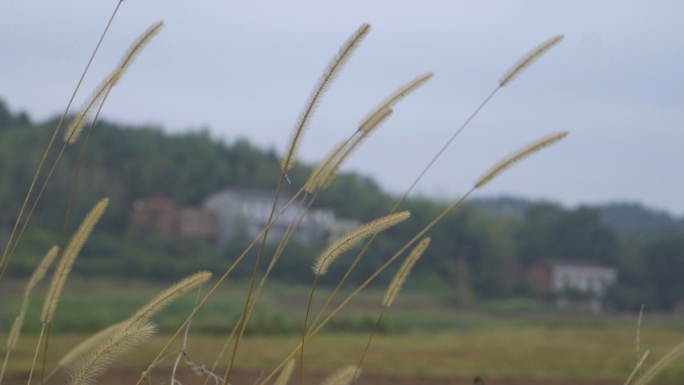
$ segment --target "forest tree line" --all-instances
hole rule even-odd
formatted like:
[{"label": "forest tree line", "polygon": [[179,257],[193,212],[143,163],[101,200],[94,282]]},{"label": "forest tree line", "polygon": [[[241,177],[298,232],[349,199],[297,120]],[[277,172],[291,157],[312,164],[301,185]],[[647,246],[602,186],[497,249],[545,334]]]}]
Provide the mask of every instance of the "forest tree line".
[{"label": "forest tree line", "polygon": [[[684,229],[681,221],[664,214],[630,206],[620,210],[620,206],[566,208],[549,202],[528,202],[513,214],[496,212],[496,201],[477,200],[465,204],[450,214],[427,234],[432,237],[432,244],[414,271],[409,286],[461,291],[459,298],[480,299],[535,296],[526,278],[527,269],[534,264],[551,258],[594,262],[618,268],[619,280],[609,289],[608,300],[618,309],[638,309],[644,302],[652,308],[670,310],[684,304]],[[212,138],[206,130],[169,136],[160,127],[130,127],[102,121],[95,126],[81,171],[70,223],[72,230],[92,205],[101,197],[110,197],[110,205],[74,269],[77,274],[135,276],[169,281],[201,269],[223,272],[249,243],[244,239],[236,239],[219,249],[196,239],[170,238],[148,231],[134,231],[128,228],[128,216],[135,199],[162,193],[180,204],[199,206],[207,196],[221,189],[233,187],[274,190],[280,175],[279,157],[275,149],[263,150],[242,139],[227,143]],[[0,100],[0,245],[4,246],[41,158],[58,119],[34,123],[26,113],[12,113]],[[10,275],[27,276],[50,245],[58,243],[80,145],[68,147],[35,213],[31,225],[12,262]],[[318,198],[316,206],[334,209],[336,216],[365,222],[387,214],[398,198],[384,191],[374,180],[357,173],[342,173]],[[407,199],[400,209],[411,210],[412,218],[380,236],[350,277],[352,284],[362,282],[393,254],[443,210],[446,204],[423,197]],[[292,241],[273,273],[274,278],[287,282],[310,283],[313,279],[310,267],[316,255],[324,245],[303,245]],[[297,164],[288,174],[293,183],[286,187],[293,194],[312,172],[312,165]],[[350,252],[333,266],[321,284],[336,284],[355,255]],[[234,273],[235,278],[246,278],[252,269],[249,258]],[[375,282],[385,285],[392,276],[390,272]],[[48,158],[48,166],[54,161],[57,151],[53,151]],[[46,176],[44,172],[38,180],[41,187]],[[270,246],[266,251],[272,254],[276,246]]]}]

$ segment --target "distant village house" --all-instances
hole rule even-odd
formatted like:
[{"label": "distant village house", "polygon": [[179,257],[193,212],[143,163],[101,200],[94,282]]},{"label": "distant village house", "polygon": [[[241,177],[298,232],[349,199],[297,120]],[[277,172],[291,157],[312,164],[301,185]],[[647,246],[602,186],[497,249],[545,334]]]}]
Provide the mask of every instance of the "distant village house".
[{"label": "distant village house", "polygon": [[[144,228],[169,237],[185,236],[201,239],[218,246],[223,245],[235,236],[245,236],[251,238],[258,236],[267,225],[275,197],[275,193],[261,190],[225,189],[206,198],[203,208],[180,206],[172,200],[160,195],[144,199],[137,199],[130,214],[129,223],[130,227],[139,229]],[[275,212],[284,211],[269,230],[269,241],[278,241],[283,237],[291,223],[298,223],[292,237],[303,244],[331,241],[353,230],[359,225],[358,221],[337,219],[331,209],[310,208],[306,211],[300,201],[296,201],[287,208],[284,208],[291,197],[281,194]]]},{"label": "distant village house", "polygon": [[137,199],[130,214],[129,221],[130,227],[148,229],[163,235],[172,237],[183,236],[197,238],[212,244],[216,244],[217,238],[218,219],[216,213],[195,207],[185,207],[179,206],[170,199],[159,195],[145,199]]},{"label": "distant village house", "polygon": [[561,308],[585,308],[594,313],[599,313],[603,311],[603,304],[607,287],[617,281],[617,272],[615,268],[603,266],[599,264],[591,262],[560,260],[555,259],[540,262],[531,267],[528,273],[528,281],[538,294],[545,296],[553,296],[556,300],[556,304]]},{"label": "distant village house", "polygon": [[[242,235],[254,238],[262,232],[268,223],[275,196],[274,192],[259,190],[235,189],[226,189],[209,196],[205,201],[204,210],[216,212],[219,218],[218,229],[218,244],[223,244],[233,237]],[[300,200],[296,200],[289,207],[285,208],[291,197],[281,193],[276,208],[276,213],[284,211],[271,227],[269,231],[269,240],[278,241],[284,236],[290,223],[299,223],[293,234],[293,238],[302,243],[309,244],[321,241],[326,241],[331,237],[337,237],[357,227],[359,222],[353,221],[336,219],[333,211],[329,209],[311,208],[307,210]]]}]

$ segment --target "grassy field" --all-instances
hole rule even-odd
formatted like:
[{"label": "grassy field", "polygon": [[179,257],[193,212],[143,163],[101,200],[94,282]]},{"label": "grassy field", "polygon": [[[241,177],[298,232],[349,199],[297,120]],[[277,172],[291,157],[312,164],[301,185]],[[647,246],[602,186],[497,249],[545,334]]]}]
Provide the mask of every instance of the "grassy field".
[{"label": "grassy field", "polygon": [[[480,376],[486,378],[527,379],[625,380],[636,363],[634,332],[629,330],[587,330],[531,328],[525,330],[477,330],[464,333],[413,333],[406,335],[381,335],[376,338],[363,367],[366,373],[405,376],[435,376],[461,378]],[[314,372],[329,372],[345,365],[357,362],[367,339],[365,334],[327,334],[316,339],[307,348],[307,370]],[[299,341],[297,335],[283,336],[247,336],[241,347],[237,368],[266,373],[281,361]],[[682,334],[671,331],[646,330],[642,336],[642,348],[651,350],[647,365],[654,362],[670,348],[684,338]],[[197,362],[211,364],[224,340],[213,335],[191,335],[189,352]],[[128,356],[118,366],[141,371],[167,340],[166,336],[158,336],[143,348]],[[13,359],[14,371],[29,368],[36,337],[28,336]],[[84,336],[62,335],[52,339],[51,362],[77,343]],[[681,383],[684,378],[684,363],[679,360],[667,367],[658,379],[663,381]],[[160,368],[159,373],[166,373],[165,368]]]},{"label": "grassy field", "polygon": [[[532,379],[625,380],[636,363],[636,315],[616,317],[570,316],[552,312],[542,306],[503,306],[499,303],[484,304],[478,312],[457,311],[447,305],[448,296],[406,292],[387,316],[386,331],[377,336],[364,364],[367,373],[409,376],[441,376],[459,378],[478,376],[489,378]],[[66,291],[56,318],[51,341],[50,360],[54,361],[85,337],[83,330],[97,330],[126,317],[166,285],[119,280],[103,280],[87,281],[74,279]],[[306,287],[269,287],[254,318],[255,325],[241,347],[237,363],[239,368],[256,372],[267,371],[276,366],[299,342]],[[358,360],[377,312],[383,290],[370,290],[359,297],[330,329],[307,346],[307,369],[316,372],[327,372]],[[191,330],[189,352],[200,363],[211,364],[241,309],[244,292],[242,285],[232,284],[224,287],[198,316]],[[684,330],[680,317],[646,314],[641,331],[641,351],[651,350],[645,369],[684,338]],[[12,370],[16,371],[29,366],[35,344],[40,297],[36,297],[27,319],[28,330],[13,357]],[[156,317],[164,333],[175,330],[192,308],[195,296],[189,294]],[[163,334],[125,359],[122,367],[140,369],[154,357],[167,338]],[[21,294],[20,283],[16,282],[17,290],[11,290],[3,300],[5,329],[10,325]],[[684,363],[679,360],[667,367],[659,379],[680,383],[684,378]],[[322,289],[316,299],[317,309],[330,292]],[[359,332],[334,332],[341,329]]]}]

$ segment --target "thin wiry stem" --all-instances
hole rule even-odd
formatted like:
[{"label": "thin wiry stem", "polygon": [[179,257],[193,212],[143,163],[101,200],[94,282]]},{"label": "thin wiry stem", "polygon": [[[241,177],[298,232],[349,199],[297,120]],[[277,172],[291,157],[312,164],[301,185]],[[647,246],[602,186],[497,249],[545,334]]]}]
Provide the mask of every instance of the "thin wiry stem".
[{"label": "thin wiry stem", "polygon": [[299,381],[300,385],[302,385],[303,381],[304,354],[305,339],[307,330],[307,324],[312,302],[315,289],[320,275],[316,273],[312,286],[309,299],[307,305],[302,333],[302,337],[300,354],[299,377]]},{"label": "thin wiry stem", "polygon": [[[296,222],[289,223],[284,236],[272,258],[266,271],[260,280],[260,282],[252,298],[251,304],[246,316],[246,322],[249,322],[249,319],[255,307],[257,299],[259,298],[266,281],[275,265],[275,264],[279,259],[286,245],[293,235],[295,230],[301,223],[306,213],[317,196],[318,192],[317,191],[304,209],[303,206],[307,198],[308,194],[305,194],[302,200],[296,216],[299,218]],[[212,366],[211,371],[215,371],[219,362],[224,355],[229,345],[236,333],[241,321],[242,315],[241,315],[222,347]],[[208,383],[209,377],[204,381],[204,385]]]},{"label": "thin wiry stem", "polygon": [[27,385],[31,385],[31,382],[35,366],[39,352],[40,344],[41,346],[42,339],[45,329],[46,324],[44,323],[43,323],[39,337],[36,348],[30,371],[28,380]]},{"label": "thin wiry stem", "polygon": [[[251,250],[261,238],[264,234],[266,230],[270,228],[275,221],[285,212],[304,190],[302,188],[288,201],[277,215],[265,227],[246,248],[243,252],[224,273],[204,297],[195,310],[185,320],[167,342],[148,367],[148,370],[154,366],[169,348],[175,339],[179,336],[183,329],[201,307],[211,298],[218,288],[227,278],[230,274]],[[147,375],[147,370],[143,372],[136,385],[140,385]]]},{"label": "thin wiry stem", "polygon": [[[8,257],[8,251],[20,222],[36,182],[50,150],[71,106],[87,72],[100,46],[118,11],[123,0],[119,0],[84,70],[61,118],[46,149],[27,193],[12,231],[8,240],[0,262],[2,269],[0,273],[0,283],[5,274],[8,265],[14,254],[14,251],[21,238],[23,231],[19,235],[15,242],[15,246],[12,250]],[[32,217],[29,215],[25,222],[24,229]],[[36,205],[40,197],[40,195],[36,200]]]},{"label": "thin wiry stem", "polygon": [[[281,162],[282,172],[267,225],[270,224],[275,212],[278,199],[284,181],[287,177],[286,172],[292,167],[296,151],[301,141],[302,135],[323,94],[363,39],[368,33],[370,29],[369,24],[362,24],[340,49],[324,72],[308,101],[297,123],[289,146],[285,156]],[[236,355],[242,335],[246,326],[246,316],[249,306],[252,292],[264,250],[269,228],[266,228],[251,279],[247,297],[241,319],[239,330],[230,362],[223,382],[228,384],[233,367]]]},{"label": "thin wiry stem", "polygon": [[[240,341],[245,329],[247,317],[246,316],[249,308],[251,296],[258,272],[265,247],[270,226],[267,226],[264,232],[259,252],[254,267],[249,289],[242,314],[240,318],[240,324],[233,351],[227,371],[224,378],[224,384],[228,384],[235,360]],[[280,179],[272,207],[267,224],[268,225],[274,222],[274,216],[279,196],[286,176],[285,171],[282,171]]]},{"label": "thin wiry stem", "polygon": [[351,382],[353,382],[356,378],[361,368],[362,364],[369,349],[372,341],[378,329],[384,314],[388,306],[383,306],[381,311],[375,323],[372,331],[367,342],[358,364],[357,365]]}]

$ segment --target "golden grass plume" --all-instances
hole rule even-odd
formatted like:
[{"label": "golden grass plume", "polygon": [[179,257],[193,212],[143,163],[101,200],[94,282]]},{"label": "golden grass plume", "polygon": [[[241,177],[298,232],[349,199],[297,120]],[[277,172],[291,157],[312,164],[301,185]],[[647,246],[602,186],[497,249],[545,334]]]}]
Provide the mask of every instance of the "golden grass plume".
[{"label": "golden grass plume", "polygon": [[368,124],[369,121],[373,119],[373,117],[381,112],[385,108],[391,107],[399,101],[431,79],[433,75],[432,71],[417,77],[401,87],[391,94],[385,99],[375,108],[369,112],[359,124],[359,129],[361,129]]},{"label": "golden grass plume", "polygon": [[108,91],[113,87],[120,77],[122,73],[122,69],[118,68],[105,78],[105,79],[95,90],[91,97],[86,102],[74,119],[72,119],[64,133],[64,141],[69,144],[73,144],[77,141],[93,111],[101,104]]},{"label": "golden grass plume", "polygon": [[338,256],[364,239],[368,237],[381,232],[404,221],[410,217],[410,211],[404,211],[397,213],[388,215],[362,225],[353,231],[346,234],[330,244],[325,250],[318,255],[312,268],[313,272],[318,276],[325,274],[327,272],[330,265]]},{"label": "golden grass plume", "polygon": [[96,346],[111,338],[115,334],[123,330],[125,326],[130,324],[126,321],[121,321],[110,326],[92,335],[77,345],[73,348],[59,360],[57,367],[52,371],[54,372],[60,368],[65,367],[69,365]]},{"label": "golden grass plume", "polygon": [[503,87],[510,83],[513,79],[517,75],[532,64],[536,60],[553,47],[562,41],[565,35],[559,34],[547,40],[525,55],[517,62],[515,66],[505,73],[499,80],[499,85]]},{"label": "golden grass plume", "polygon": [[357,370],[357,368],[355,365],[351,365],[338,370],[323,381],[320,385],[348,385],[355,380],[360,376],[361,370]]},{"label": "golden grass plume", "polygon": [[142,320],[148,319],[165,307],[166,305],[175,300],[180,296],[185,293],[207,282],[212,277],[212,273],[208,271],[201,271],[190,276],[180,281],[163,291],[139,309],[129,318],[128,322],[132,325],[136,324]]},{"label": "golden grass plume", "polygon": [[96,224],[102,216],[108,204],[108,198],[104,198],[95,205],[87,215],[72,237],[63,253],[54,273],[53,278],[48,290],[41,317],[41,321],[46,324],[51,322],[62,290],[74,262],[91,233]]},{"label": "golden grass plume", "polygon": [[340,48],[337,53],[332,59],[317,83],[297,121],[293,131],[284,157],[281,162],[283,172],[288,171],[293,165],[294,159],[303,134],[307,127],[311,117],[325,92],[355,50],[370,31],[370,25],[364,23],[358,28]]},{"label": "golden grass plume", "polygon": [[119,63],[119,68],[124,72],[130,65],[139,52],[148,44],[155,35],[159,33],[164,25],[163,21],[158,21],[151,26],[132,44],[124,55]]},{"label": "golden grass plume", "polygon": [[148,340],[157,330],[156,326],[152,323],[146,320],[138,323],[132,327],[123,329],[117,332],[107,340],[97,345],[80,360],[76,365],[70,377],[69,385],[87,385],[92,383],[96,377],[104,373],[110,365],[132,349]]},{"label": "golden grass plume", "polygon": [[490,181],[513,164],[534,153],[562,139],[568,135],[568,131],[562,131],[542,138],[524,147],[512,155],[499,162],[486,173],[476,181],[474,187],[477,188],[481,188]]},{"label": "golden grass plume", "polygon": [[324,159],[314,170],[305,184],[304,188],[306,192],[310,193],[317,189],[328,174],[330,167],[335,163],[333,163],[338,157],[342,152],[349,142],[345,140],[337,144],[333,149]]},{"label": "golden grass plume", "polygon": [[423,254],[429,245],[431,240],[431,237],[426,237],[419,242],[414,248],[402,264],[393,278],[383,299],[382,303],[385,308],[391,306],[398,293],[406,280],[406,279],[414,265]]},{"label": "golden grass plume", "polygon": [[385,107],[377,114],[363,127],[359,131],[361,134],[354,139],[337,157],[331,164],[328,169],[326,174],[320,179],[319,188],[324,189],[330,185],[339,171],[339,170],[342,165],[355,149],[380,125],[394,112],[390,107]]}]

